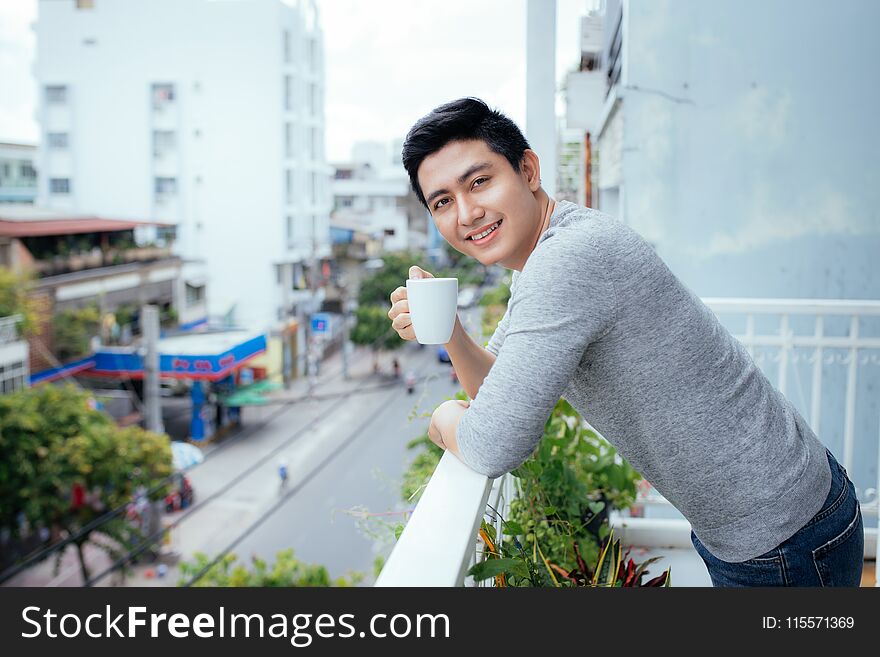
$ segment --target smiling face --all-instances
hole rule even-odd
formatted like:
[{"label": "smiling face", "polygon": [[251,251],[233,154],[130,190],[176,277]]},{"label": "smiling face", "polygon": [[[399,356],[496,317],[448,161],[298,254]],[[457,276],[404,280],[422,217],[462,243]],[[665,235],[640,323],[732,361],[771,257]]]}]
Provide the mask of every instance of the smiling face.
[{"label": "smiling face", "polygon": [[[440,150],[425,158],[418,169],[418,181],[438,230],[452,247],[485,265],[496,264],[521,271],[542,230],[542,212],[539,194],[543,194],[539,178],[540,170],[537,156],[532,150],[526,150],[519,171],[515,171],[507,159],[491,150],[483,140],[452,141]],[[489,234],[481,237],[488,229],[494,229]]]}]

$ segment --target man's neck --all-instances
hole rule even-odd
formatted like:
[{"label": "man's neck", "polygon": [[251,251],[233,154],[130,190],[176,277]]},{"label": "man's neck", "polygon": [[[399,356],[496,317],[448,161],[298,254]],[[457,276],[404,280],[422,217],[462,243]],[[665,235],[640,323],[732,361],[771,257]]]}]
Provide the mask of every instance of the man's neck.
[{"label": "man's neck", "polygon": [[513,270],[521,271],[524,266],[526,261],[536,247],[541,236],[549,227],[551,218],[556,205],[556,201],[540,189],[536,196],[540,214],[539,221],[536,226],[536,231],[533,237],[530,241],[530,247],[525,259],[520,263],[515,264],[514,266],[502,265]]}]

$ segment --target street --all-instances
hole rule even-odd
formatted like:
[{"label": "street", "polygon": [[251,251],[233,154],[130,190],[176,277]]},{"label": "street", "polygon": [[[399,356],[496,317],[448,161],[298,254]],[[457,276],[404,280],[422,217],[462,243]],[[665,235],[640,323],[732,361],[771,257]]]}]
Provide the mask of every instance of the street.
[{"label": "street", "polygon": [[[402,474],[415,455],[405,444],[426,431],[432,409],[461,388],[450,377],[450,364],[437,362],[437,347],[406,343],[399,351],[381,356],[382,367],[378,375],[372,371],[372,355],[365,349],[357,349],[349,362],[350,379],[342,378],[340,353],[323,362],[313,399],[306,399],[307,382],[300,379],[288,390],[278,392],[270,405],[243,408],[243,429],[204,449],[206,461],[186,471],[196,493],[193,507],[165,516],[165,523],[172,523],[170,547],[185,561],[200,551],[212,558],[230,550],[246,563],[255,555],[273,562],[277,551],[293,547],[297,559],[326,566],[332,578],[357,570],[365,575],[364,585],[372,582],[375,557],[389,554],[393,541],[391,526],[404,519],[400,487]],[[10,579],[8,586],[75,586],[83,584],[74,549],[65,551],[58,574],[53,574],[51,558]],[[129,569],[124,586],[175,586],[180,580],[178,565],[168,564],[165,576],[157,577],[157,564],[143,560]],[[98,587],[123,584],[118,573],[108,571],[112,562],[105,553],[89,546],[85,558]],[[391,358],[399,359],[402,373],[412,370],[419,380],[414,394],[408,395],[402,379],[391,376]],[[478,336],[480,308],[461,311],[462,320],[472,336]],[[277,465],[285,459],[290,475],[285,487],[281,485]],[[361,527],[367,512],[374,517],[365,524],[380,534],[379,540]]]}]

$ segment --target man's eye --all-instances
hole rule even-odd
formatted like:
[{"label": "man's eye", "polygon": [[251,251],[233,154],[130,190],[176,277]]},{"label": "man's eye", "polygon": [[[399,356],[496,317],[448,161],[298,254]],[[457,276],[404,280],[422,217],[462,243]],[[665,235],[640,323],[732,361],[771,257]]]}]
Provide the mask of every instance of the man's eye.
[{"label": "man's eye", "polygon": [[486,177],[480,177],[474,181],[474,185],[476,186],[477,185],[488,180],[488,178]]},{"label": "man's eye", "polygon": [[435,205],[434,208],[435,210],[440,208],[441,207],[447,203],[444,203],[450,200],[447,198],[442,198],[444,199],[440,199]]}]

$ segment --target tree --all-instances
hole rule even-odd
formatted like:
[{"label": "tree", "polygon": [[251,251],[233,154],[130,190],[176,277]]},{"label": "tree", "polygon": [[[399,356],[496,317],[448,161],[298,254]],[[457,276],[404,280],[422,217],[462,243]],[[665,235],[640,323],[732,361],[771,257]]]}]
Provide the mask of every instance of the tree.
[{"label": "tree", "polygon": [[377,365],[378,354],[379,350],[394,350],[399,348],[405,343],[392,327],[388,315],[390,304],[385,307],[373,304],[359,306],[356,312],[356,324],[350,335],[350,339],[354,344],[368,346],[372,348],[374,356],[374,365]]},{"label": "tree", "polygon": [[91,352],[90,342],[92,337],[99,334],[100,330],[101,316],[98,307],[93,304],[84,308],[66,310],[59,313],[53,318],[53,326],[55,351],[60,361],[65,361],[86,356]]},{"label": "tree", "polygon": [[[72,535],[106,512],[130,502],[135,491],[152,489],[172,472],[172,455],[167,436],[145,431],[138,427],[118,428],[109,416],[95,409],[91,395],[70,384],[63,386],[44,385],[0,396],[0,528],[5,528],[14,536],[18,536],[22,519],[32,528],[48,528],[55,539],[63,534]],[[83,556],[83,545],[89,541],[115,555],[140,539],[140,535],[125,518],[115,517],[75,540],[84,580],[89,576]],[[165,489],[153,492],[153,500],[164,497]]]},{"label": "tree", "polygon": [[378,304],[390,309],[390,294],[399,286],[405,285],[405,282],[409,276],[409,269],[413,264],[430,271],[430,266],[424,263],[424,257],[412,252],[400,251],[383,255],[383,267],[364,279],[361,283],[358,299],[360,305]]},{"label": "tree", "polygon": [[378,366],[378,352],[384,350],[394,350],[399,348],[405,343],[392,328],[387,313],[391,306],[390,295],[399,286],[404,285],[409,275],[409,268],[413,265],[422,266],[423,260],[416,254],[408,252],[393,252],[383,256],[383,267],[362,281],[359,294],[359,306],[356,312],[356,324],[351,333],[350,339],[355,344],[372,347],[374,357],[374,367]]},{"label": "tree", "polygon": [[22,332],[27,333],[37,333],[39,325],[39,313],[33,299],[28,297],[28,290],[32,284],[33,276],[28,274],[20,275],[6,267],[0,266],[0,318],[18,314],[22,316]]},{"label": "tree", "polygon": [[[344,587],[355,586],[363,580],[363,573],[351,573],[347,576],[331,580],[328,572],[324,566],[307,564],[295,558],[293,548],[277,552],[275,563],[270,566],[266,561],[257,557],[252,557],[253,569],[249,570],[242,564],[236,565],[237,557],[234,553],[228,553],[202,575],[193,585],[200,587],[328,587],[333,586]],[[210,562],[208,556],[198,551],[191,562],[183,562],[180,567],[182,578],[179,584],[183,585],[204,570]]]}]

